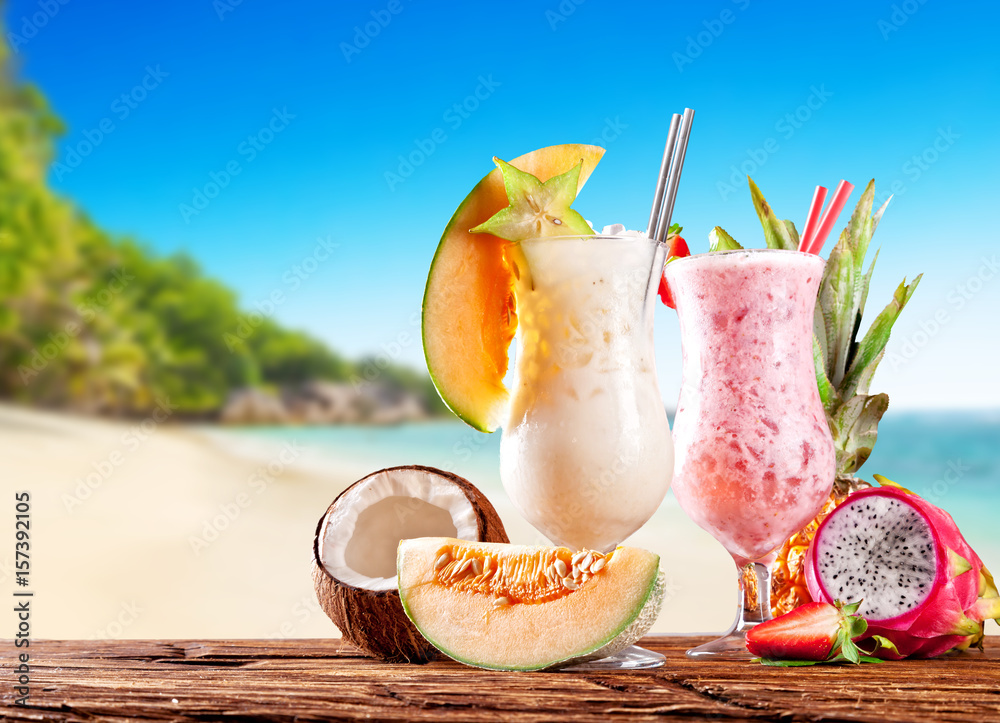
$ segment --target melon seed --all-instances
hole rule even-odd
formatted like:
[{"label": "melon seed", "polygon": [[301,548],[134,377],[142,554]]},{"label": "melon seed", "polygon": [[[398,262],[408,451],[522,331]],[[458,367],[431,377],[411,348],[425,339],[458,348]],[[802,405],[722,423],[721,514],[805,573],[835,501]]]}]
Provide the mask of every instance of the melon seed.
[{"label": "melon seed", "polygon": [[586,571],[594,561],[593,553],[588,552],[588,553],[582,560],[579,565],[582,570]]},{"label": "melon seed", "polygon": [[572,560],[572,564],[577,565],[589,552],[582,550],[573,555]]},{"label": "melon seed", "polygon": [[590,573],[594,574],[598,573],[605,566],[606,562],[606,558],[601,557],[597,559],[590,567]]},{"label": "melon seed", "polygon": [[[592,572],[582,569],[579,564],[570,564],[569,551],[559,550],[564,557],[545,551],[511,556],[483,554],[487,551],[448,548],[440,551],[434,562],[436,570],[434,574],[436,583],[462,591],[483,595],[486,603],[495,609],[521,603],[547,602],[570,594],[592,577]],[[583,557],[589,554],[596,560],[603,559],[599,552],[585,551]]]}]

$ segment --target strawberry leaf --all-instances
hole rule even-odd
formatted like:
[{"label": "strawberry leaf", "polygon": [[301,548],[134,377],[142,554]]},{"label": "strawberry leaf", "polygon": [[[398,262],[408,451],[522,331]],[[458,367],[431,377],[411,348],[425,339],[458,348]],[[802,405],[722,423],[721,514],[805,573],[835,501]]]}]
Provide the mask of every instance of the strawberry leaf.
[{"label": "strawberry leaf", "polygon": [[755,658],[750,662],[756,662],[766,666],[777,667],[800,667],[818,665],[824,661],[790,660],[786,660],[770,658]]},{"label": "strawberry leaf", "polygon": [[854,603],[848,604],[843,604],[839,600],[834,603],[845,615],[852,616],[856,615],[861,603],[860,600]]},{"label": "strawberry leaf", "polygon": [[[865,651],[861,649],[863,653],[867,653],[869,654],[861,657],[869,657],[880,649],[886,649],[898,656],[900,655],[898,650],[893,642],[882,636],[876,635],[872,635],[870,640],[875,642],[875,647],[870,651]],[[875,661],[880,659],[874,658]]]},{"label": "strawberry leaf", "polygon": [[879,663],[886,662],[878,658],[866,655],[860,655],[860,663]]},{"label": "strawberry leaf", "polygon": [[843,654],[839,654],[823,662],[825,664],[831,664],[848,663],[852,664],[873,663],[885,662],[880,659],[869,655],[863,655],[859,648],[854,648],[854,654],[856,658],[847,656]]},{"label": "strawberry leaf", "polygon": [[852,640],[861,636],[866,632],[868,625],[865,619],[859,616],[848,617],[847,633]]},{"label": "strawberry leaf", "polygon": [[856,614],[862,602],[861,600],[849,604],[845,604],[838,600],[834,603],[842,615],[834,648],[835,654],[828,659],[829,662],[838,661],[845,661],[860,665],[862,652],[853,641],[854,638],[862,636],[867,630],[867,621],[861,616]]},{"label": "strawberry leaf", "polygon": [[[839,655],[824,661],[796,660],[789,660],[769,658],[754,658],[750,662],[764,665],[772,667],[802,667],[820,665],[838,664],[852,662]],[[868,655],[859,655],[857,664],[868,663],[881,663],[885,661]]]},{"label": "strawberry leaf", "polygon": [[856,664],[860,664],[860,651],[845,633],[841,646],[841,655],[850,662]]}]

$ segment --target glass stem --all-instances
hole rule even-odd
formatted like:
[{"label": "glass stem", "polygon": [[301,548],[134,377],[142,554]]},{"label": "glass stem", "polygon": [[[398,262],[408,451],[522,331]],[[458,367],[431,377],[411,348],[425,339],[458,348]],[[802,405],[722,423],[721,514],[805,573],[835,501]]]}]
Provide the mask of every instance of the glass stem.
[{"label": "glass stem", "polygon": [[686,655],[690,658],[747,659],[754,657],[745,647],[745,633],[758,624],[770,619],[770,563],[775,559],[773,555],[763,561],[748,563],[737,562],[739,596],[737,606],[737,615],[732,627],[720,638],[687,651]]},{"label": "glass stem", "polygon": [[763,562],[752,562],[738,568],[739,594],[737,616],[733,632],[742,632],[760,623],[771,619],[770,606],[771,589],[770,570],[769,565]]}]

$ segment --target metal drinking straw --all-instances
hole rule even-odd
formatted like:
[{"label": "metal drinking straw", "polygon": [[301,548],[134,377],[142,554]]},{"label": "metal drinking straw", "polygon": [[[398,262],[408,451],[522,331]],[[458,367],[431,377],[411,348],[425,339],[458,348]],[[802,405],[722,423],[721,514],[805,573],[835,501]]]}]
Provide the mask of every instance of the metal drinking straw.
[{"label": "metal drinking straw", "polygon": [[663,195],[666,187],[672,161],[678,132],[682,118],[681,114],[673,113],[671,121],[660,168],[652,207],[647,230],[647,237],[652,239],[655,235],[663,201]]},{"label": "metal drinking straw", "polygon": [[[669,164],[666,162],[667,150],[665,150],[664,161],[661,165],[661,174],[658,180],[656,197],[654,201],[654,211],[651,215],[652,238],[661,242],[666,239],[673,211],[695,111],[690,108],[685,108],[676,137]],[[670,166],[664,180],[664,169],[665,165]],[[671,133],[674,128],[674,119],[671,123]],[[656,224],[652,224],[653,216],[656,216]]]}]

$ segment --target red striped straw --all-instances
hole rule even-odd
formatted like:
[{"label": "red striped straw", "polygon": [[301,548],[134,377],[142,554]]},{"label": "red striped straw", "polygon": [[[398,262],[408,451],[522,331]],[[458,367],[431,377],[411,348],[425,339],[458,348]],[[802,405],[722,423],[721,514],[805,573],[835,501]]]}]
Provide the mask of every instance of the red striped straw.
[{"label": "red striped straw", "polygon": [[817,230],[809,242],[808,253],[819,254],[822,249],[827,237],[835,224],[849,196],[855,187],[842,179],[837,187],[831,200],[824,211],[819,221]]},{"label": "red striped straw", "polygon": [[799,251],[806,252],[809,247],[809,241],[815,232],[815,228],[820,215],[827,192],[827,187],[817,186],[808,212],[807,219],[800,238]]}]

